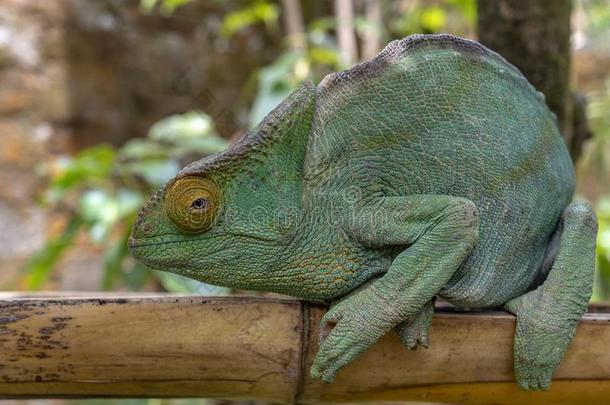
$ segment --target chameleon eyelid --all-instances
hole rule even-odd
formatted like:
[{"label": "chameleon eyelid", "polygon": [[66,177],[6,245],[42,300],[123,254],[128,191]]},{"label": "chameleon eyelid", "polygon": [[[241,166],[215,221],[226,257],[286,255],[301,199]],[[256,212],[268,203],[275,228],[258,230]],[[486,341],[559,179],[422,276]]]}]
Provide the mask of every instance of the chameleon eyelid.
[{"label": "chameleon eyelid", "polygon": [[[179,228],[183,231],[188,232],[201,232],[207,230],[211,225],[216,217],[219,208],[220,192],[218,186],[212,181],[203,177],[197,176],[187,176],[177,179],[168,186],[165,198],[165,210],[169,219]],[[200,208],[194,205],[198,200],[203,200]]]}]

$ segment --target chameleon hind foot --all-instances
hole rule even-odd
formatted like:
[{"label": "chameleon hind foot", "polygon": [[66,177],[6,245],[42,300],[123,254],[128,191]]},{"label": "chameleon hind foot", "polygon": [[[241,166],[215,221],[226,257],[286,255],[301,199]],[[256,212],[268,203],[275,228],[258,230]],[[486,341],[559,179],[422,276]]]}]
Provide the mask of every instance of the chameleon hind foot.
[{"label": "chameleon hind foot", "polygon": [[429,344],[429,329],[434,311],[434,301],[432,300],[423,307],[421,311],[413,320],[401,323],[396,326],[395,330],[401,341],[408,349],[415,350],[419,346],[427,348]]},{"label": "chameleon hind foot", "polygon": [[553,374],[563,357],[574,336],[579,322],[586,309],[591,295],[595,260],[595,240],[597,225],[595,213],[587,203],[571,203],[564,212],[557,232],[561,232],[559,251],[546,280],[538,288],[508,302],[504,308],[517,316],[517,321],[514,345],[514,363],[516,380],[524,390],[545,390],[549,388]]}]

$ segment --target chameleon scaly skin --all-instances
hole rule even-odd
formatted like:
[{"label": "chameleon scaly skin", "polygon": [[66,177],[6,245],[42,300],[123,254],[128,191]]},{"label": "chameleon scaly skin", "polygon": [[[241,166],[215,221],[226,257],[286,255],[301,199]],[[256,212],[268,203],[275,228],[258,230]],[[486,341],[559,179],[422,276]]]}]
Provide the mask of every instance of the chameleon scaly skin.
[{"label": "chameleon scaly skin", "polygon": [[407,347],[426,346],[434,296],[440,296],[459,306],[474,308],[502,306],[518,316],[515,343],[515,379],[524,389],[545,389],[568,346],[591,293],[596,224],[595,215],[586,203],[570,203],[574,186],[574,170],[554,117],[542,98],[514,66],[480,44],[448,35],[415,35],[390,44],[373,60],[327,77],[317,88],[306,82],[240,142],[222,153],[190,164],[151,199],[138,218],[129,243],[132,255],[150,266],[218,285],[278,292],[306,299],[322,299],[334,302],[321,324],[321,344],[312,368],[312,376],[332,382],[337,372],[394,327]]}]

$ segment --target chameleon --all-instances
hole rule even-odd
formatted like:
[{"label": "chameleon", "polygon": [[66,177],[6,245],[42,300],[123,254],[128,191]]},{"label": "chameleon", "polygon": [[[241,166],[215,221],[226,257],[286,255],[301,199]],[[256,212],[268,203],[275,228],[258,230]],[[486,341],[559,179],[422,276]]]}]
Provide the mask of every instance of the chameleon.
[{"label": "chameleon", "polygon": [[575,184],[574,168],[553,114],[542,96],[512,64],[479,43],[447,34],[415,35],[389,43],[374,59],[325,77],[317,86],[307,80],[240,140],[226,150],[187,165],[149,200],[137,217],[128,243],[131,255],[148,266],[219,286],[279,293],[305,299],[331,302],[320,324],[320,344],[311,368],[311,377],[331,383],[339,371],[393,329],[407,348],[427,347],[436,296],[462,308],[502,308],[515,315],[514,364],[515,381],[525,390],[548,390],[554,372],[568,349],[591,295],[595,263],[596,215],[588,202],[572,202]]}]

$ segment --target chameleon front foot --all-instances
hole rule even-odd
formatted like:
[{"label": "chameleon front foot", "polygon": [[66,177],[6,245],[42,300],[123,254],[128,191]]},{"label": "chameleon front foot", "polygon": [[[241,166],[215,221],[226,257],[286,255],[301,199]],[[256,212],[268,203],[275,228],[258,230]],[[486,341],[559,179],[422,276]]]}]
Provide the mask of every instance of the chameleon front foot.
[{"label": "chameleon front foot", "polygon": [[[393,245],[406,245],[410,246],[395,257],[387,272],[364,289],[346,298],[331,308],[322,320],[321,328],[320,347],[311,370],[312,377],[328,382],[332,381],[339,370],[353,360],[399,323],[423,316],[407,333],[406,340],[427,344],[427,332],[432,310],[431,301],[469,255],[478,241],[478,209],[473,202],[459,197],[440,195],[414,195],[399,197],[385,197],[357,212],[359,220],[351,222],[348,231],[354,239],[372,246]],[[378,218],[380,212],[388,215],[383,218],[392,220],[370,222],[371,218]],[[427,305],[431,306],[425,311],[421,310]]]},{"label": "chameleon front foot", "polygon": [[393,326],[392,321],[384,318],[384,311],[377,311],[378,306],[374,305],[369,298],[366,290],[347,298],[330,308],[326,315],[322,318],[320,328],[320,345],[311,370],[312,378],[321,380],[326,383],[332,382],[339,370],[351,362],[372,345]]}]

